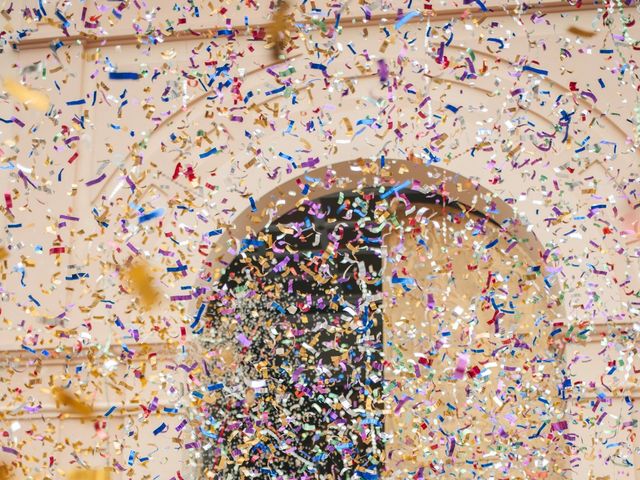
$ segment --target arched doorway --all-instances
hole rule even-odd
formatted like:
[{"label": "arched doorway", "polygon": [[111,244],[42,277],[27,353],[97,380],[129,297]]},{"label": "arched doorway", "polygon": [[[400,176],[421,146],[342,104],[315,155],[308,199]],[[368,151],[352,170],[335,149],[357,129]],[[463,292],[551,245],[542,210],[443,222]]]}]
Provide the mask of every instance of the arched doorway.
[{"label": "arched doorway", "polygon": [[383,187],[336,193],[304,202],[244,240],[240,252],[225,270],[216,299],[210,304],[210,333],[203,342],[214,355],[209,417],[203,433],[215,440],[205,456],[205,470],[214,478],[423,478],[446,473],[470,477],[482,471],[495,473],[517,467],[541,478],[561,468],[556,460],[563,415],[547,397],[555,386],[556,366],[546,332],[553,320],[540,273],[521,238],[516,238],[508,225],[498,225],[488,216],[449,202],[445,196]]}]

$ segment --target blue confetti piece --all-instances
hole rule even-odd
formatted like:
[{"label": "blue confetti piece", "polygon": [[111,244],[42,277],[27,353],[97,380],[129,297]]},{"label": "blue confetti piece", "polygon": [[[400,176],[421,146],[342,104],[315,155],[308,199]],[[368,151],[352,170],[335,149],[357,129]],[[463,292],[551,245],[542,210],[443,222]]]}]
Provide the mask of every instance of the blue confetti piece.
[{"label": "blue confetti piece", "polygon": [[108,417],[109,416],[116,410],[116,406],[111,406],[108,410],[104,415],[104,417]]},{"label": "blue confetti piece", "polygon": [[414,10],[408,13],[395,23],[394,27],[397,31],[398,30],[413,18],[414,18],[420,15],[420,12]]},{"label": "blue confetti piece", "polygon": [[252,239],[243,239],[242,244],[241,251],[243,251],[252,246],[256,247],[260,247],[264,245],[266,243],[263,241]]},{"label": "blue confetti piece", "polygon": [[204,313],[206,306],[205,302],[204,304],[203,302],[200,306],[192,324],[189,327],[193,329],[199,322],[203,313]]},{"label": "blue confetti piece", "polygon": [[286,312],[284,308],[276,302],[275,301],[270,305],[275,308],[282,314],[286,314]]},{"label": "blue confetti piece", "polygon": [[202,434],[210,438],[216,439],[217,437],[216,435],[211,432],[207,431],[203,426],[200,426],[199,428]]},{"label": "blue confetti piece", "polygon": [[546,70],[533,67],[529,66],[530,65],[525,65],[522,70],[525,71],[529,71],[533,73],[536,73],[540,75],[546,76],[548,75],[548,71]]},{"label": "blue confetti piece", "polygon": [[269,91],[264,94],[267,96],[269,96],[284,92],[286,88],[287,87],[283,86],[270,91]]},{"label": "blue confetti piece", "polygon": [[218,153],[218,151],[216,147],[214,147],[209,150],[203,153],[199,154],[199,158],[206,158],[217,153]]},{"label": "blue confetti piece", "polygon": [[186,266],[188,265],[179,265],[181,266],[171,267],[167,267],[167,272],[177,272],[186,271],[188,267]]},{"label": "blue confetti piece", "polygon": [[69,27],[70,23],[69,22],[64,16],[60,10],[56,10],[56,16],[62,23],[64,28],[65,28]]},{"label": "blue confetti piece", "polygon": [[310,65],[311,69],[315,69],[323,71],[326,71],[326,66],[322,64],[318,63],[313,63],[313,61]]},{"label": "blue confetti piece", "polygon": [[114,80],[138,80],[140,77],[139,73],[133,72],[109,72],[109,79]]},{"label": "blue confetti piece", "polygon": [[475,0],[475,2],[483,12],[489,11],[488,10],[485,4],[480,0]]},{"label": "blue confetti piece", "polygon": [[489,249],[494,247],[499,241],[499,239],[496,239],[494,240],[485,246],[485,249]]},{"label": "blue confetti piece", "polygon": [[167,429],[167,425],[163,422],[157,428],[153,430],[153,435],[156,436],[161,433],[162,433]]},{"label": "blue confetti piece", "polygon": [[398,191],[410,186],[411,185],[411,181],[407,180],[401,184],[395,186],[387,190],[382,194],[380,196],[381,199],[384,199],[397,192]]},{"label": "blue confetti piece", "polygon": [[366,471],[355,471],[356,477],[361,478],[364,480],[378,480],[379,477],[377,473]]},{"label": "blue confetti piece", "polygon": [[138,223],[143,223],[161,216],[165,213],[163,208],[159,208],[159,209],[154,210],[146,214],[139,216],[138,221]]},{"label": "blue confetti piece", "polygon": [[500,40],[499,38],[491,37],[492,38],[487,38],[487,42],[490,42],[497,43],[501,51],[504,47],[504,41]]},{"label": "blue confetti piece", "polygon": [[426,147],[422,149],[429,157],[429,158],[426,163],[428,165],[435,163],[438,163],[442,160],[427,148]]}]

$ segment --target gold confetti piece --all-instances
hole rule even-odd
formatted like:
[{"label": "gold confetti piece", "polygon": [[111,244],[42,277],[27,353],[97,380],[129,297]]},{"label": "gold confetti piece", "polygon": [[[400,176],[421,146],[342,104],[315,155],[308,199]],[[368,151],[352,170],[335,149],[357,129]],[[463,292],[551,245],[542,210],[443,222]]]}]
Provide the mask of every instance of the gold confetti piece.
[{"label": "gold confetti piece", "polygon": [[235,359],[235,353],[232,348],[228,347],[225,347],[220,353],[220,357],[223,361],[225,364],[229,365],[233,363]]},{"label": "gold confetti piece", "polygon": [[56,400],[56,404],[61,404],[67,407],[72,411],[76,413],[80,414],[84,416],[89,416],[93,410],[91,406],[83,402],[76,397],[65,390],[59,387],[54,387],[52,392]]},{"label": "gold confetti piece", "polygon": [[347,117],[343,117],[342,120],[342,122],[345,126],[347,130],[347,135],[350,137],[354,136],[353,135],[353,127],[351,122]]},{"label": "gold confetti piece", "polygon": [[0,261],[5,259],[8,258],[9,255],[7,249],[3,247],[0,247]]},{"label": "gold confetti piece", "polygon": [[67,478],[70,480],[110,480],[110,470],[105,468],[106,469],[82,469],[74,470],[68,473]]},{"label": "gold confetti piece", "polygon": [[176,51],[173,49],[168,49],[166,50],[161,52],[161,54],[162,58],[166,60],[170,60],[174,58],[176,55]]},{"label": "gold confetti piece", "polygon": [[9,480],[13,478],[14,478],[12,474],[13,470],[12,466],[9,464],[5,463],[1,463],[0,466],[0,480]]},{"label": "gold confetti piece", "polygon": [[138,299],[144,309],[150,309],[160,300],[160,294],[157,289],[153,286],[153,278],[146,264],[142,262],[136,262],[129,267],[125,272],[125,277],[127,280],[131,289]]},{"label": "gold confetti piece", "polygon": [[595,36],[597,32],[583,29],[579,27],[575,26],[571,26],[570,28],[569,26],[568,32],[583,37],[591,37]]},{"label": "gold confetti piece", "polygon": [[11,96],[28,106],[32,106],[42,111],[48,110],[50,103],[48,96],[44,93],[36,90],[33,90],[23,85],[16,81],[6,77],[3,82],[3,87],[7,92]]},{"label": "gold confetti piece", "polygon": [[265,40],[268,42],[266,48],[273,50],[275,59],[278,59],[291,41],[291,33],[290,31],[293,27],[292,16],[289,12],[289,4],[285,1],[281,1],[279,4],[277,9],[273,16],[272,21],[266,28]]}]

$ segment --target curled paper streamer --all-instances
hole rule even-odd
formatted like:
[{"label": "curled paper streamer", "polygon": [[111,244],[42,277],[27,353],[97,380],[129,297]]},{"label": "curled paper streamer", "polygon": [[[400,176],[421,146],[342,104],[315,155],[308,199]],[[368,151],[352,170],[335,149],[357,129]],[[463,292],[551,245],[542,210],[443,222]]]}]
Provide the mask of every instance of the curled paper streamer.
[{"label": "curled paper streamer", "polygon": [[5,78],[3,82],[3,87],[9,95],[28,106],[32,106],[39,110],[44,111],[48,110],[50,104],[49,97],[42,92],[31,89],[10,78]]}]

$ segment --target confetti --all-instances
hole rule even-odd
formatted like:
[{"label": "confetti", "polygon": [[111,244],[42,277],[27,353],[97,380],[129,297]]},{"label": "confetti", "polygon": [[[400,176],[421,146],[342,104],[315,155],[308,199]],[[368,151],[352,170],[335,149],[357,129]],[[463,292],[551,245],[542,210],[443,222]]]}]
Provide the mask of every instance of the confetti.
[{"label": "confetti", "polygon": [[160,299],[160,293],[155,287],[153,283],[153,278],[147,264],[141,261],[136,261],[124,269],[123,273],[124,281],[128,284],[132,291],[139,301],[144,310],[148,310],[154,307]]},{"label": "confetti", "polygon": [[47,111],[50,105],[50,101],[48,96],[42,92],[31,89],[10,78],[5,77],[3,81],[3,87],[6,92],[17,100],[28,106],[32,106],[41,111]]},{"label": "confetti", "polygon": [[39,479],[168,478],[379,479],[478,478],[632,478],[638,469],[639,277],[640,77],[637,65],[638,1],[592,2],[320,2],[316,1],[58,2],[39,0],[3,4],[0,171],[3,189],[0,201],[0,319],[3,326],[0,477]]},{"label": "confetti", "polygon": [[399,20],[395,23],[394,28],[397,30],[401,29],[404,25],[414,18],[420,16],[420,12],[413,10],[406,14]]},{"label": "confetti", "polygon": [[140,78],[139,74],[138,74],[134,72],[110,72],[109,75],[109,79],[114,80],[137,80]]},{"label": "confetti", "polygon": [[164,209],[160,208],[147,213],[143,214],[138,217],[138,223],[142,223],[161,217],[164,213]]},{"label": "confetti", "polygon": [[597,32],[589,30],[586,30],[574,25],[573,25],[568,28],[568,32],[581,37],[585,37],[589,38],[594,36],[597,35]]},{"label": "confetti", "polygon": [[70,480],[110,480],[111,477],[109,469],[79,469],[68,472],[66,476]]},{"label": "confetti", "polygon": [[0,463],[0,479],[5,480],[9,480],[13,478],[13,472],[15,469],[9,464],[4,463]]},{"label": "confetti", "polygon": [[60,387],[56,387],[52,391],[57,404],[59,404],[67,408],[74,413],[84,416],[90,416],[93,411],[92,407],[79,399],[71,393]]},{"label": "confetti", "polygon": [[267,27],[265,39],[267,43],[266,48],[271,49],[275,59],[279,59],[290,44],[291,40],[293,26],[292,17],[290,13],[290,7],[287,1],[283,0],[279,0],[271,21]]}]

